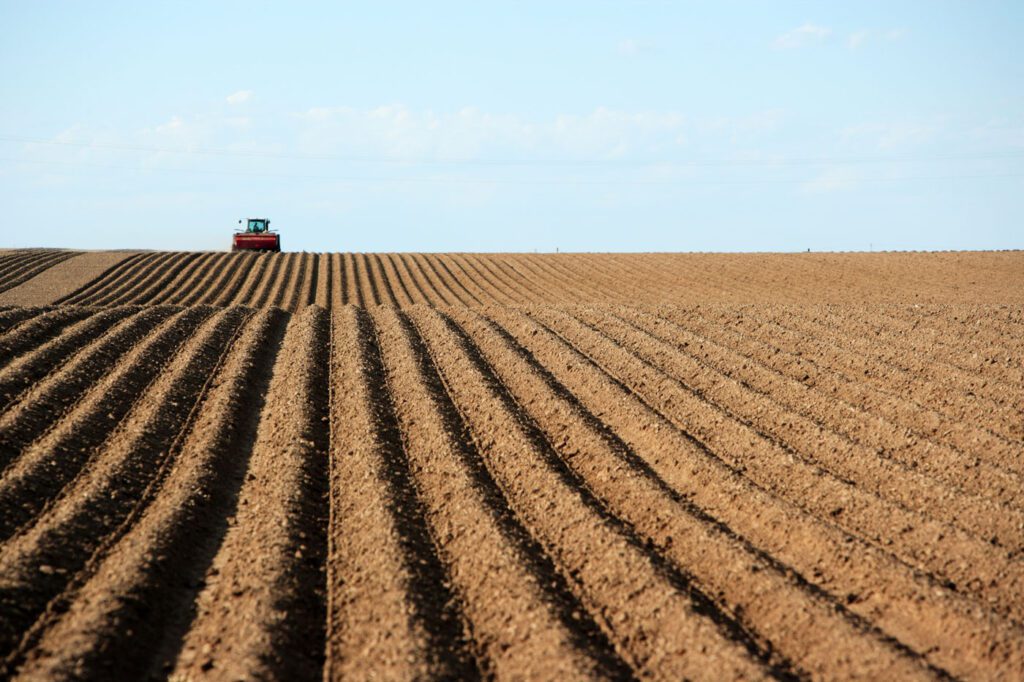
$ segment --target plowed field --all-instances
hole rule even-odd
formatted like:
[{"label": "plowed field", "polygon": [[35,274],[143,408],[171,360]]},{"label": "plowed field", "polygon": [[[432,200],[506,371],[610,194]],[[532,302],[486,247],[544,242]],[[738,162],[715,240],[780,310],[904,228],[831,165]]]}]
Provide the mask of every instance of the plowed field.
[{"label": "plowed field", "polygon": [[236,254],[135,252],[100,254],[40,250],[0,252],[0,678],[181,679],[637,678],[1024,679],[1024,255],[1020,253],[713,255]]}]

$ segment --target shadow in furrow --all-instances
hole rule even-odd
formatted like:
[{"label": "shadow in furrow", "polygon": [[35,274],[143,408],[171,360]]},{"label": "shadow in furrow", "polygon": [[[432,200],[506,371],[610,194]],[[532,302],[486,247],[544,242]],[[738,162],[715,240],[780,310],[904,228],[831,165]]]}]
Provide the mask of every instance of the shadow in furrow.
[{"label": "shadow in furrow", "polygon": [[418,330],[404,312],[396,310],[396,315],[413,352],[423,381],[440,406],[439,412],[445,427],[485,505],[486,510],[493,518],[502,534],[516,550],[536,580],[536,584],[566,630],[573,637],[575,645],[586,652],[598,663],[601,676],[618,679],[630,679],[634,676],[629,666],[616,653],[614,647],[583,605],[570,589],[566,579],[540,544],[529,532],[515,514],[473,442],[470,430],[453,401]]},{"label": "shadow in furrow", "polygon": [[384,465],[380,471],[386,482],[389,511],[394,519],[402,550],[406,557],[410,580],[408,591],[414,617],[421,625],[428,638],[432,668],[443,672],[442,676],[458,679],[480,678],[480,671],[466,638],[460,601],[450,588],[451,581],[447,568],[440,558],[426,520],[425,506],[415,485],[404,446],[398,420],[388,387],[376,330],[365,308],[359,307],[356,311],[357,332],[366,369],[367,386],[372,404],[371,414]]},{"label": "shadow in furrow", "polygon": [[623,537],[647,559],[660,575],[678,590],[688,595],[696,612],[710,619],[721,629],[725,636],[739,643],[777,679],[797,679],[799,675],[792,663],[774,652],[769,642],[762,641],[744,625],[701,590],[692,577],[656,551],[651,543],[643,538],[630,523],[614,515],[590,489],[586,482],[564,462],[538,425],[519,405],[483,357],[476,345],[463,329],[444,313],[438,311],[446,325],[456,337],[461,348],[475,368],[480,372],[486,385],[494,392],[516,418],[526,435],[543,456],[545,461],[567,486],[577,491],[586,506]]},{"label": "shadow in furrow", "polygon": [[950,678],[949,673],[929,663],[923,655],[884,631],[864,617],[849,610],[840,598],[816,584],[808,581],[799,571],[753,544],[723,521],[715,517],[680,493],[668,483],[639,455],[606,424],[589,410],[586,406],[504,328],[488,318],[482,317],[483,321],[503,339],[509,349],[530,366],[553,392],[568,403],[578,418],[599,434],[609,448],[636,474],[648,480],[661,492],[670,498],[681,510],[739,544],[748,552],[777,573],[785,576],[802,590],[825,603],[862,632],[869,633],[896,650],[918,660],[939,678]]}]

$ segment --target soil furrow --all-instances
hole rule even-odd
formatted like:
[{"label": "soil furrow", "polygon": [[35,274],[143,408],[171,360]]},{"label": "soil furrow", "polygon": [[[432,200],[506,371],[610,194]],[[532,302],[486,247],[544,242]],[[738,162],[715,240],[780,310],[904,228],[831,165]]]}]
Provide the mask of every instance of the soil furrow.
[{"label": "soil furrow", "polygon": [[981,459],[963,449],[969,444],[978,450],[995,446],[980,439],[986,435],[961,424],[943,424],[939,415],[892,398],[853,380],[819,366],[809,358],[791,354],[772,344],[721,323],[707,323],[673,308],[662,308],[656,311],[657,319],[638,311],[622,311],[647,330],[714,365],[717,369],[751,382],[794,409],[801,409],[808,415],[818,415],[858,443],[936,478],[998,500],[1018,506],[1024,479],[1020,474]]},{"label": "soil furrow", "polygon": [[[431,265],[435,272],[448,281],[450,287],[453,291],[457,288],[461,290],[465,296],[472,300],[476,304],[483,304],[478,296],[469,290],[469,285],[481,292],[477,283],[468,278],[459,278],[454,275],[448,265],[448,255],[439,253],[427,255],[427,260]],[[461,302],[467,300],[461,295],[457,295]]]},{"label": "soil furrow", "polygon": [[846,607],[920,653],[931,663],[956,675],[992,676],[994,670],[1013,677],[1024,671],[1024,655],[1017,644],[1024,631],[977,603],[874,546],[838,528],[829,517],[816,518],[755,483],[666,420],[641,399],[555,335],[520,312],[492,307],[487,314],[503,327],[593,414],[605,423],[674,490],[807,578],[812,584],[831,594],[846,595]]},{"label": "soil furrow", "polygon": [[257,254],[241,253],[230,253],[225,255],[217,270],[222,273],[214,284],[207,290],[193,292],[187,300],[189,304],[206,304],[224,306],[230,305],[249,278],[260,259]]},{"label": "soil furrow", "polygon": [[188,679],[320,679],[325,648],[325,565],[327,489],[329,328],[325,310],[309,306],[291,319],[273,370],[244,482],[239,492],[238,509],[205,579],[205,587],[198,597],[195,616],[183,644],[173,676]]},{"label": "soil furrow", "polygon": [[47,311],[47,308],[35,307],[11,307],[0,310],[0,333],[4,334],[8,334],[26,320],[28,320]]},{"label": "soil furrow", "polygon": [[420,254],[403,254],[402,259],[408,266],[410,270],[415,269],[414,275],[417,280],[422,283],[424,287],[429,287],[435,297],[426,296],[431,300],[432,304],[436,305],[439,299],[443,305],[450,305],[451,302],[438,287],[433,279],[427,274],[418,257]]},{"label": "soil furrow", "polygon": [[12,330],[0,335],[0,368],[5,367],[23,354],[30,352],[59,335],[68,327],[95,313],[95,310],[87,308],[56,308],[46,311],[34,311],[32,317]]},{"label": "soil furrow", "polygon": [[985,603],[992,598],[999,602],[995,608],[1020,622],[1024,619],[1024,577],[1006,550],[877,497],[855,486],[851,481],[836,476],[766,438],[757,431],[636,356],[564,314],[550,309],[535,311],[549,327],[619,381],[628,386],[663,416],[701,441],[705,447],[755,481],[815,515],[830,518],[844,529],[890,552],[918,568],[957,585],[958,589],[974,594]]},{"label": "soil furrow", "polygon": [[[398,274],[400,280],[402,281],[406,291],[410,296],[411,304],[419,304],[436,305],[435,301],[428,296],[421,282],[422,272],[418,276],[413,273],[408,264],[404,254],[388,254],[388,259],[393,261],[393,266]],[[404,284],[408,281],[408,287]]]},{"label": "soil furrow", "polygon": [[414,482],[372,322],[364,309],[347,306],[336,311],[332,335],[331,422],[331,510],[328,563],[328,644],[325,680],[367,677],[383,679],[472,678],[479,675],[465,637],[459,602],[451,590],[451,576],[439,556],[427,521],[425,503]]},{"label": "soil furrow", "polygon": [[210,318],[186,344],[105,442],[101,453],[62,497],[35,519],[30,527],[0,548],[0,606],[7,615],[0,631],[0,658],[10,653],[20,637],[44,611],[48,603],[57,596],[132,512],[168,457],[172,446],[190,421],[189,416],[203,398],[205,386],[247,314],[240,308],[224,310]]},{"label": "soil furrow", "polygon": [[374,308],[374,319],[386,372],[386,378],[403,435],[404,448],[435,539],[448,566],[456,592],[461,599],[482,672],[501,677],[564,677],[595,676],[612,664],[600,650],[595,651],[585,634],[597,628],[588,627],[583,608],[566,607],[575,601],[557,575],[545,569],[545,560],[505,504],[501,494],[478,458],[426,352],[411,326],[393,308]]},{"label": "soil furrow", "polygon": [[29,263],[24,264],[3,276],[0,276],[0,292],[16,287],[57,264],[77,255],[77,252],[69,252],[45,255]]},{"label": "soil furrow", "polygon": [[188,305],[209,305],[214,298],[228,289],[242,277],[238,271],[251,266],[251,258],[246,258],[235,260],[231,253],[222,253],[215,256],[204,276],[179,292],[175,292],[169,303]]},{"label": "soil furrow", "polygon": [[115,265],[78,290],[54,301],[54,305],[90,305],[92,301],[110,290],[115,290],[127,285],[152,262],[160,256],[155,253],[135,254]]},{"label": "soil furrow", "polygon": [[148,292],[157,290],[172,279],[174,275],[197,258],[199,254],[190,254],[173,252],[164,254],[149,268],[131,281],[125,288],[118,292],[102,296],[96,301],[96,305],[126,305],[145,300]]},{"label": "soil furrow", "polygon": [[270,266],[273,261],[271,254],[263,253],[253,254],[232,254],[232,259],[249,256],[252,262],[252,266],[246,276],[238,281],[238,286],[229,298],[225,295],[218,298],[214,303],[215,305],[234,306],[243,306],[250,307],[256,291],[265,286]]},{"label": "soil furrow", "polygon": [[461,305],[467,305],[466,300],[456,291],[454,286],[445,278],[441,276],[435,264],[436,259],[433,254],[413,254],[412,256],[425,272],[429,271],[428,277],[434,282],[435,288],[439,291],[443,290],[448,294],[444,297],[449,304],[457,303]]},{"label": "soil furrow", "polygon": [[374,283],[375,291],[384,293],[377,293],[380,300],[383,305],[399,306],[399,304],[390,279],[384,270],[381,262],[379,254],[368,254],[365,263],[368,268],[371,281]]},{"label": "soil furrow", "polygon": [[[823,380],[833,376],[845,382],[853,392],[860,391],[863,396],[862,401],[873,409],[896,409],[904,405],[912,410],[907,418],[915,418],[915,427],[927,433],[937,434],[943,441],[947,439],[970,454],[1020,474],[1024,474],[1024,464],[1019,456],[1020,446],[985,428],[987,421],[967,422],[921,403],[916,396],[900,388],[898,383],[889,384],[865,379],[869,374],[878,372],[877,368],[865,362],[862,356],[837,350],[835,345],[797,334],[770,321],[765,321],[751,311],[743,315],[752,322],[745,326],[744,333],[779,348],[800,362],[821,369],[807,374]],[[708,322],[715,328],[721,323],[711,318]],[[675,321],[676,312],[670,317]]]},{"label": "soil furrow", "polygon": [[165,365],[166,361],[212,310],[204,308],[189,308],[178,313],[160,324],[134,348],[119,359],[115,368],[93,386],[42,436],[23,449],[0,477],[0,540],[5,540],[36,515],[75,477],[137,400]]},{"label": "soil furrow", "polygon": [[290,253],[283,256],[287,259],[285,269],[276,285],[271,305],[280,307],[291,312],[295,311],[292,302],[299,295],[301,283],[305,268],[305,258],[303,253]]},{"label": "soil furrow", "polygon": [[235,343],[178,454],[157,489],[149,488],[154,499],[126,520],[117,543],[97,561],[89,563],[23,639],[18,651],[8,659],[8,666],[24,678],[86,677],[114,679],[133,679],[170,672],[185,633],[194,616],[195,602],[207,571],[227,531],[230,517],[237,513],[238,494],[247,469],[273,367],[283,339],[288,316],[277,308],[257,312]]},{"label": "soil furrow", "polygon": [[396,267],[391,254],[386,253],[375,255],[379,268],[383,271],[385,279],[389,284],[392,290],[392,296],[395,300],[398,307],[407,307],[415,303],[406,283]]},{"label": "soil furrow", "polygon": [[186,287],[194,284],[193,279],[197,271],[201,272],[203,267],[210,264],[216,254],[206,253],[196,254],[191,258],[184,254],[180,255],[175,264],[164,276],[161,280],[135,295],[132,302],[141,305],[155,305],[160,303],[160,299],[165,298],[169,294],[181,291]]},{"label": "soil furrow", "polygon": [[[151,308],[142,310],[128,319],[120,322],[77,354],[63,366],[31,386],[10,409],[0,415],[0,472],[4,472],[32,441],[51,431],[88,390],[116,368],[118,362],[149,334],[151,330],[178,310],[170,308]],[[8,370],[19,369],[12,366]]]},{"label": "soil furrow", "polygon": [[200,289],[202,284],[207,282],[215,266],[223,254],[219,254],[207,252],[200,255],[201,256],[179,272],[172,281],[148,295],[147,300],[139,302],[151,305],[168,304],[178,301],[190,292]]},{"label": "soil furrow", "polygon": [[285,271],[290,264],[289,254],[283,253],[269,253],[264,256],[269,262],[268,267],[259,275],[260,283],[254,287],[251,295],[242,304],[248,307],[262,308],[268,307],[268,303],[279,289],[283,269]]},{"label": "soil furrow", "polygon": [[726,605],[714,604],[714,608],[729,615],[755,634],[768,658],[778,654],[814,676],[837,677],[850,675],[850,661],[856,661],[858,676],[894,675],[901,668],[900,677],[925,673],[916,654],[901,646],[846,609],[843,601],[811,585],[804,577],[758,548],[668,486],[640,457],[621,441],[507,333],[481,321],[476,313],[452,311],[475,338],[479,348],[522,410],[544,430],[546,439],[559,456],[620,518],[627,519],[658,551],[692,576],[704,594],[717,595]]},{"label": "soil furrow", "polygon": [[708,365],[689,351],[680,349],[611,311],[596,316],[592,309],[576,309],[572,313],[588,326],[624,348],[667,376],[678,381],[688,390],[756,431],[811,464],[819,465],[840,478],[902,506],[985,539],[995,538],[1002,545],[1015,552],[1024,541],[1019,530],[1024,527],[1024,513],[963,490],[961,486],[930,477],[863,447],[833,429],[831,424],[793,412],[779,401],[779,391],[759,391],[748,382],[736,379]]},{"label": "soil furrow", "polygon": [[984,381],[976,377],[965,377],[951,371],[936,372],[927,358],[898,357],[874,346],[869,340],[849,335],[839,335],[824,328],[817,322],[793,315],[788,310],[782,311],[780,326],[843,350],[856,356],[862,362],[870,362],[870,369],[864,374],[864,380],[873,383],[882,383],[891,389],[895,388],[938,411],[956,419],[984,424],[995,433],[1018,442],[1024,440],[1024,421],[1018,418],[1024,407],[1024,400],[985,385]]},{"label": "soil furrow", "polygon": [[10,364],[0,370],[0,415],[20,400],[22,395],[33,387],[47,375],[56,371],[65,363],[73,358],[79,349],[89,344],[127,316],[139,312],[140,308],[130,307],[92,310],[93,314],[63,330],[62,334],[37,348],[12,360]]},{"label": "soil furrow", "polygon": [[330,303],[329,309],[336,310],[346,304],[348,300],[347,291],[342,254],[335,253],[329,254],[330,260],[330,277],[328,280],[330,283],[329,291]]},{"label": "soil furrow", "polygon": [[344,281],[343,291],[346,295],[343,303],[350,303],[365,308],[364,293],[358,279],[356,271],[356,261],[355,254],[349,253],[343,253],[344,275],[343,283]]},{"label": "soil furrow", "polygon": [[[423,328],[445,387],[470,432],[485,466],[516,516],[520,517],[569,581],[571,589],[594,616],[625,659],[635,666],[640,676],[670,679],[701,677],[756,678],[774,673],[787,678],[789,666],[784,660],[771,662],[778,667],[762,669],[769,657],[731,617],[717,609],[690,581],[654,556],[629,526],[609,514],[584,485],[560,462],[533,422],[515,409],[515,405],[470,346],[460,347],[453,331],[429,312],[416,310],[416,324]],[[706,658],[694,659],[697,650],[717,662],[711,666]],[[588,561],[596,555],[606,558],[600,563]]]}]

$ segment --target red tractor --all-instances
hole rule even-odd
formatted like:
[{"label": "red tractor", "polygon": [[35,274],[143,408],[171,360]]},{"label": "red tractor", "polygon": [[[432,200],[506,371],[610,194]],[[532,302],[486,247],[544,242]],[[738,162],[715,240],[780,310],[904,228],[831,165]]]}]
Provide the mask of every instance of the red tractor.
[{"label": "red tractor", "polygon": [[280,238],[278,233],[269,231],[270,220],[263,218],[248,218],[245,231],[236,231],[233,236],[232,251],[263,251],[280,252]]}]

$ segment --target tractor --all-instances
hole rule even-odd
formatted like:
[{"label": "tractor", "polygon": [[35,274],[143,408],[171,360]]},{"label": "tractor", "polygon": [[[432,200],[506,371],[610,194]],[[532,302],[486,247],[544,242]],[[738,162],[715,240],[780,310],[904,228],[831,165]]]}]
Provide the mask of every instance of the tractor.
[{"label": "tractor", "polygon": [[[263,218],[248,218],[246,230],[234,232],[232,244],[232,251],[261,251],[280,252],[280,235],[270,231],[270,220]],[[239,220],[239,225],[244,221]]]}]

